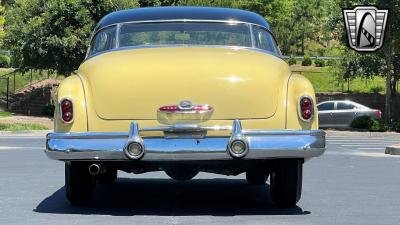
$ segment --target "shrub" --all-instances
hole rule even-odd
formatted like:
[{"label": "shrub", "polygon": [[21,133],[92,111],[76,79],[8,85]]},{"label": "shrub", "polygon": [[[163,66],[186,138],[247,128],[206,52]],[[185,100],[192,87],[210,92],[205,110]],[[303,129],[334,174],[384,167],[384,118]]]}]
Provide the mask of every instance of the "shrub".
[{"label": "shrub", "polygon": [[327,60],[326,65],[329,66],[336,66],[337,62],[336,64],[336,60],[332,59],[328,59],[330,60]]},{"label": "shrub", "polygon": [[296,58],[293,56],[291,56],[288,61],[288,64],[291,65],[295,65],[297,62]]},{"label": "shrub", "polygon": [[0,55],[0,67],[5,68],[11,67],[10,66],[10,57],[6,55]]},{"label": "shrub", "polygon": [[312,64],[312,59],[308,56],[304,56],[304,58],[301,65],[304,66],[311,66]]},{"label": "shrub", "polygon": [[325,61],[321,59],[316,59],[314,62],[317,68],[318,67],[325,67]]},{"label": "shrub", "polygon": [[383,132],[388,130],[388,126],[384,123],[384,121],[380,119],[374,119],[376,118],[372,119],[371,118],[369,125],[369,131],[374,132]]},{"label": "shrub", "polygon": [[392,125],[392,129],[397,132],[400,132],[400,119],[398,119],[394,121]]},{"label": "shrub", "polygon": [[376,94],[381,92],[385,89],[381,86],[374,86],[376,87],[372,87],[370,88],[371,92],[375,93]]},{"label": "shrub", "polygon": [[369,116],[359,116],[361,117],[357,117],[351,122],[350,126],[353,128],[362,129],[369,129],[369,127],[371,119]]}]

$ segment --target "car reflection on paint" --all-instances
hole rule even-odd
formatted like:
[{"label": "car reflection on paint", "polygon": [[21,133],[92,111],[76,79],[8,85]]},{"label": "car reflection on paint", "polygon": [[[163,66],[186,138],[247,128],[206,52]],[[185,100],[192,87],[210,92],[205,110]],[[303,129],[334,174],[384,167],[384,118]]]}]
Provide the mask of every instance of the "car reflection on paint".
[{"label": "car reflection on paint", "polygon": [[362,116],[368,116],[372,118],[381,118],[382,112],[376,109],[372,109],[368,107],[352,101],[346,100],[342,100],[340,101],[336,100],[334,101],[328,101],[322,102],[317,105],[318,109],[319,127],[324,128],[346,128],[350,127],[351,122],[356,118]]}]

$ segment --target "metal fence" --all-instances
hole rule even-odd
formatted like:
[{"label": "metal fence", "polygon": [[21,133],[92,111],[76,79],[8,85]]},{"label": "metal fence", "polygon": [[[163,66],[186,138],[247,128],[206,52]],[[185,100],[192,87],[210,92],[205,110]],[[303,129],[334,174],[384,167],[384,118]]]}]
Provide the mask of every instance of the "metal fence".
[{"label": "metal fence", "polygon": [[20,89],[31,85],[44,79],[56,76],[54,72],[47,70],[22,69],[21,69],[16,69],[12,71],[2,75],[0,75],[0,99],[3,103],[5,102],[6,109],[9,109],[10,99],[10,95],[15,94]]}]

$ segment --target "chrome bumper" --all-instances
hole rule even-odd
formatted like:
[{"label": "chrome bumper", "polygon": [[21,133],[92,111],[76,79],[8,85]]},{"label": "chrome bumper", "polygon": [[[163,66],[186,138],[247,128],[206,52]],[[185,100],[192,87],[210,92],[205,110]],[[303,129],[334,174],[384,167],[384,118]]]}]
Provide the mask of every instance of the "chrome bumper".
[{"label": "chrome bumper", "polygon": [[[290,158],[308,158],[322,155],[325,150],[325,132],[321,130],[242,130],[241,125],[239,120],[235,120],[232,127],[204,127],[197,125],[177,125],[138,129],[138,124],[133,121],[129,132],[120,132],[98,133],[91,132],[83,133],[51,133],[47,134],[46,148],[45,152],[49,158],[53,159],[66,161],[77,160],[100,160],[133,161],[137,160],[144,161],[175,161],[198,160],[231,160],[236,158],[249,159]],[[209,137],[195,138],[191,137],[187,138],[141,137],[139,133],[149,131],[179,132],[207,131],[210,130],[232,130],[232,135],[229,137]],[[143,157],[134,160],[128,157],[125,152],[126,146],[133,142],[138,142],[142,144],[144,148],[144,152]],[[237,157],[231,154],[229,145],[235,140],[241,140],[245,142],[248,149],[244,155]]]}]

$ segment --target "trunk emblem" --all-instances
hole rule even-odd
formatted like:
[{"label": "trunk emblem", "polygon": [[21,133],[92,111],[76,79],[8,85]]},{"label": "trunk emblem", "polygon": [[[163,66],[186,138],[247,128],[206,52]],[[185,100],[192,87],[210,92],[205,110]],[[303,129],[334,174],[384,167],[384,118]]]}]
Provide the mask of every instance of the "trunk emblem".
[{"label": "trunk emblem", "polygon": [[179,108],[182,109],[191,109],[193,106],[192,102],[187,100],[183,100],[185,101],[181,101],[179,104]]}]

